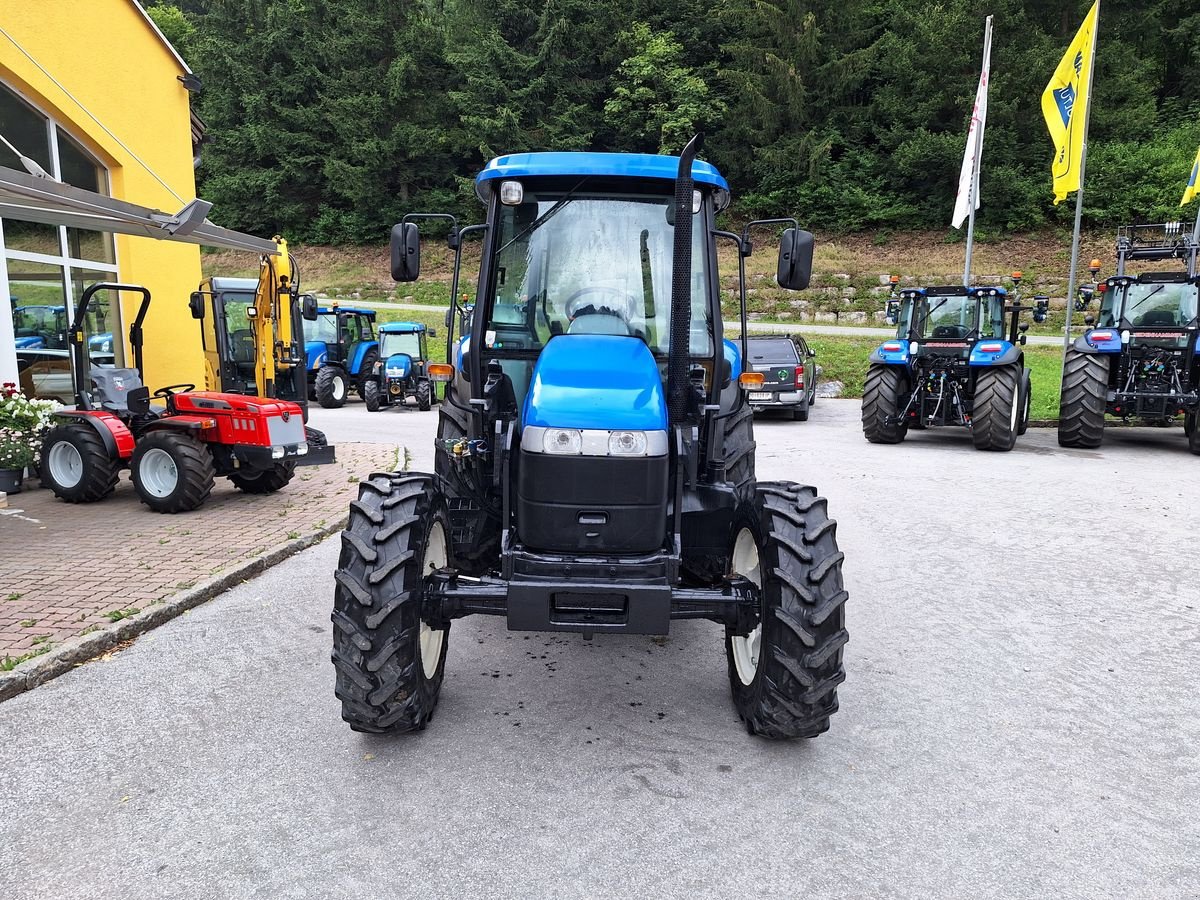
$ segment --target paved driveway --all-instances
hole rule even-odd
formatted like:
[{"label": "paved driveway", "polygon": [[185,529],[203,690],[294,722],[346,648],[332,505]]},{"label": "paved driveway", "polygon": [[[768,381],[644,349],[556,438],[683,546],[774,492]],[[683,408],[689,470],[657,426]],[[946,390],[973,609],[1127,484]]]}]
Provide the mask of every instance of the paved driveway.
[{"label": "paved driveway", "polygon": [[395,740],[359,736],[342,726],[332,692],[329,609],[338,542],[330,540],[143,637],[134,646],[0,705],[0,895],[27,897],[914,897],[1195,897],[1200,889],[1200,709],[1200,620],[1194,542],[1200,530],[1200,479],[1178,431],[1123,430],[1096,452],[1061,451],[1049,431],[1031,431],[1011,454],[978,454],[964,432],[927,431],[894,448],[867,445],[856,427],[857,403],[820,401],[809,423],[762,422],[758,428],[760,477],[813,480],[828,494],[846,559],[850,637],[841,707],[829,733],[810,743],[773,744],[745,735],[732,711],[717,627],[682,622],[666,640],[510,634],[495,620],[462,620],[453,627],[442,705],[426,733]]}]

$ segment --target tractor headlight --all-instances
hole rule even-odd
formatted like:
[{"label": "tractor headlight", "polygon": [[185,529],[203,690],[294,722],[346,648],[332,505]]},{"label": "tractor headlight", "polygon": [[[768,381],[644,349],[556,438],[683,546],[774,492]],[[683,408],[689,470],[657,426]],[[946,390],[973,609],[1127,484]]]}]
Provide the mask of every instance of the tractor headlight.
[{"label": "tractor headlight", "polygon": [[296,452],[298,456],[308,455],[307,454],[309,450],[309,446],[306,442],[297,446]]},{"label": "tractor headlight", "polygon": [[543,435],[543,451],[550,454],[573,455],[579,455],[582,451],[582,433],[576,429],[563,429],[547,428]]},{"label": "tractor headlight", "polygon": [[271,453],[272,459],[282,459],[285,455],[285,448],[282,446],[273,446],[271,449]]},{"label": "tractor headlight", "polygon": [[645,433],[640,431],[614,431],[609,434],[608,445],[608,454],[623,456],[641,456],[646,455],[647,445],[647,438]]}]

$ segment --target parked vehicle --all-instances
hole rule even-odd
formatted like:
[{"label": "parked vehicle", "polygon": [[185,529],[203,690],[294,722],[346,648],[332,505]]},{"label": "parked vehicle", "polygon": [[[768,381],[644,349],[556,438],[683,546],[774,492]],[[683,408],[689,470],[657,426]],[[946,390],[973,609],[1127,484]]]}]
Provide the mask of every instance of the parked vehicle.
[{"label": "parked vehicle", "polygon": [[[845,593],[833,522],[815,488],[789,482],[756,482],[752,412],[745,393],[762,389],[763,375],[743,369],[746,345],[724,339],[715,241],[732,240],[742,260],[752,252],[749,230],[765,223],[751,221],[740,234],[717,231],[715,216],[730,203],[728,184],[713,166],[695,160],[697,138],[678,157],[577,152],[516,154],[491,161],[476,180],[476,193],[488,206],[486,225],[450,229],[457,277],[464,235],[482,235],[482,257],[470,335],[457,341],[448,364],[430,364],[430,378],[449,382],[439,413],[434,473],[395,472],[364,479],[343,534],[333,606],[333,659],[343,718],[357,731],[388,733],[422,730],[433,717],[444,675],[450,626],[459,616],[501,615],[512,630],[665,635],[676,619],[708,619],[722,626],[734,707],[749,732],[772,738],[814,737],[827,730],[843,668]],[[778,257],[778,284],[800,290],[809,282],[814,238],[787,219]],[[415,281],[421,261],[417,214],[392,229],[392,274],[397,281]],[[745,283],[739,278],[742,335],[746,316]]]},{"label": "parked vehicle", "polygon": [[428,354],[427,337],[436,337],[436,333],[421,323],[409,322],[386,323],[379,328],[379,358],[375,361],[372,372],[362,383],[362,396],[368,410],[373,412],[394,404],[403,405],[407,397],[413,397],[419,409],[425,411],[430,410],[435,397],[434,386],[427,373]]},{"label": "parked vehicle", "polygon": [[[1030,372],[1023,362],[1028,324],[1017,322],[1021,313],[1032,309],[1034,321],[1045,321],[1049,299],[1038,296],[1034,307],[1023,307],[1016,293],[999,286],[981,287],[948,286],[904,289],[888,303],[888,319],[897,326],[897,339],[886,342],[872,353],[862,401],[862,424],[865,437],[872,443],[891,444],[902,442],[909,428],[960,426],[969,428],[976,449],[1009,451],[1028,426],[1032,392]],[[1013,273],[1013,285],[1019,285],[1021,273]]]},{"label": "parked vehicle", "polygon": [[376,314],[375,310],[344,307],[333,304],[319,309],[317,317],[305,334],[305,347],[308,375],[312,396],[326,409],[342,407],[352,390],[363,396],[363,386],[368,380],[380,355],[374,329]]},{"label": "parked vehicle", "polygon": [[[1120,227],[1117,238],[1117,273],[1088,293],[1081,293],[1077,307],[1087,307],[1095,292],[1101,296],[1098,315],[1086,316],[1087,329],[1067,352],[1063,373],[1058,438],[1061,446],[1093,448],[1102,444],[1106,414],[1126,420],[1136,418],[1167,424],[1182,419],[1190,451],[1200,455],[1200,358],[1200,274],[1197,263],[1200,245],[1197,235],[1185,232],[1179,222],[1164,224]],[[1183,261],[1183,270],[1128,275],[1124,269],[1130,260]],[[1098,272],[1098,260],[1092,270]]]},{"label": "parked vehicle", "polygon": [[816,354],[799,334],[791,335],[756,335],[748,338],[749,370],[764,374],[764,382],[761,389],[748,393],[748,400],[754,412],[780,410],[791,414],[796,421],[807,421],[811,407],[816,398],[816,390],[821,370],[815,361]]}]

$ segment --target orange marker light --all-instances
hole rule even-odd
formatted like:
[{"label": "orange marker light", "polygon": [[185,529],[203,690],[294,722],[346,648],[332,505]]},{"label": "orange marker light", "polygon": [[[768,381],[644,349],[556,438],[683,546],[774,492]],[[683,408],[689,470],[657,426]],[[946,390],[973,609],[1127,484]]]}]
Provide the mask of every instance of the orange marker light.
[{"label": "orange marker light", "polygon": [[890,283],[894,285],[900,283],[900,276],[895,274],[890,276]]},{"label": "orange marker light", "polygon": [[446,364],[436,364],[430,364],[429,369],[428,368],[430,380],[436,382],[447,382],[451,380],[454,370],[453,366]]},{"label": "orange marker light", "polygon": [[1013,281],[1020,281],[1023,277],[1023,272],[1018,270],[1019,271],[1012,271],[1011,276]]},{"label": "orange marker light", "polygon": [[764,383],[765,377],[762,373],[754,372],[744,372],[739,377],[739,383],[745,389],[761,388]]}]

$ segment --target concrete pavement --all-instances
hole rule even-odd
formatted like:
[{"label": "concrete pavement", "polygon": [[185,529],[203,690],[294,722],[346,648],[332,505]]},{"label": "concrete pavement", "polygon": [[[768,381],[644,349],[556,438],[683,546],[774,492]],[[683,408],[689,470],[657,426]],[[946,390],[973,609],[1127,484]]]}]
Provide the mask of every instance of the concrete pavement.
[{"label": "concrete pavement", "polygon": [[[133,646],[0,706],[0,895],[51,897],[794,897],[1194,897],[1200,880],[1200,710],[1200,617],[1192,541],[1200,529],[1200,481],[1178,430],[1118,429],[1099,451],[1062,451],[1052,431],[1031,430],[1009,454],[978,454],[963,431],[914,432],[900,447],[869,446],[857,428],[857,401],[820,401],[807,424],[765,420],[756,426],[759,477],[814,481],[829,497],[846,563],[849,674],[829,733],[809,743],[774,744],[744,734],[730,704],[719,628],[680,622],[667,639],[509,634],[498,620],[466,619],[454,624],[439,714],[425,733],[391,740],[355,735],[341,723],[332,693],[329,616],[338,543],[330,540],[139,639]],[[383,429],[387,420],[348,406],[336,416],[348,426]],[[414,468],[428,466],[428,451],[416,443]],[[315,424],[345,442],[329,415]],[[422,417],[394,415],[414,432]]]}]

